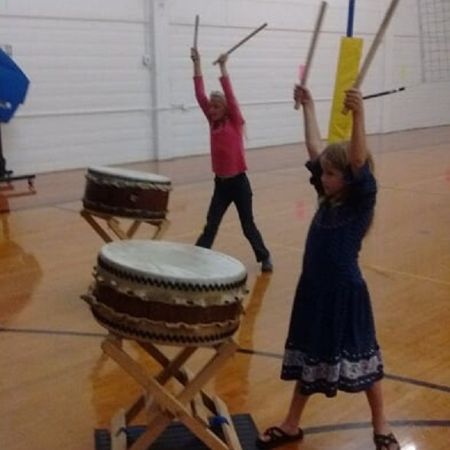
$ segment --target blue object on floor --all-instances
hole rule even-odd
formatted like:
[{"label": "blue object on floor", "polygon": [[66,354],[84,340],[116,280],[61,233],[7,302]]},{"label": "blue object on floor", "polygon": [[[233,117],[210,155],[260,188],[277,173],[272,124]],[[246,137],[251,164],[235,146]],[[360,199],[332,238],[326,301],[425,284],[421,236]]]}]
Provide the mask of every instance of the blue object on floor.
[{"label": "blue object on floor", "polygon": [[210,426],[214,427],[215,426],[220,426],[223,424],[229,424],[229,422],[226,417],[219,415],[217,415],[210,418]]},{"label": "blue object on floor", "polygon": [[[181,423],[173,423],[163,432],[151,446],[148,450],[208,450],[208,447],[200,440],[186,427]],[[255,443],[258,433],[256,426],[252,418],[249,414],[239,414],[231,416],[237,434],[243,450],[258,450]],[[95,450],[111,450],[111,442],[109,429],[95,429]],[[127,438],[127,446],[130,447],[139,437],[146,430],[146,426],[130,426],[126,428]],[[219,438],[224,439],[221,427],[217,425],[212,425],[211,429]]]}]

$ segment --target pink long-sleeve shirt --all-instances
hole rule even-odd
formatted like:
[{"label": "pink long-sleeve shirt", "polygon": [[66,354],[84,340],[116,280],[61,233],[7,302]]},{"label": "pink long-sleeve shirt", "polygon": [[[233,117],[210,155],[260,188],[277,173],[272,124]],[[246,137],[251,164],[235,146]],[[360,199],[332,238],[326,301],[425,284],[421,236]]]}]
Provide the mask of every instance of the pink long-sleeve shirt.
[{"label": "pink long-sleeve shirt", "polygon": [[209,123],[210,129],[210,142],[212,169],[215,174],[220,177],[231,177],[246,171],[247,167],[244,152],[243,131],[244,120],[233,92],[229,77],[220,77],[220,81],[227,103],[227,115],[223,123],[218,125],[213,123],[210,117],[208,108],[209,100],[205,93],[204,83],[202,76],[194,76],[195,95],[198,103],[205,115]]}]

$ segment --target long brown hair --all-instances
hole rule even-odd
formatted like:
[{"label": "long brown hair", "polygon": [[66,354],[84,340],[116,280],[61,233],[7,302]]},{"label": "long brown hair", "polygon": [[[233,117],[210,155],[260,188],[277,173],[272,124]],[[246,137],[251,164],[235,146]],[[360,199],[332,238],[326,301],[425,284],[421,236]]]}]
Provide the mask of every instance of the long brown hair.
[{"label": "long brown hair", "polygon": [[[328,164],[337,170],[341,172],[344,176],[350,169],[349,149],[350,145],[350,141],[342,141],[329,144],[322,152],[320,155],[321,162]],[[374,174],[375,170],[374,160],[370,152],[368,150],[367,156],[367,160],[370,171]],[[368,226],[365,235],[370,229],[373,222],[373,213]],[[346,188],[342,195],[344,200],[348,194],[348,190]]]},{"label": "long brown hair", "polygon": [[[349,155],[349,151],[350,141],[341,141],[339,142],[331,143],[323,150],[320,156],[321,159],[329,163],[336,169],[343,173],[344,173],[348,170],[350,165]],[[371,172],[375,174],[375,169],[373,157],[369,151],[367,157],[367,161]]]}]

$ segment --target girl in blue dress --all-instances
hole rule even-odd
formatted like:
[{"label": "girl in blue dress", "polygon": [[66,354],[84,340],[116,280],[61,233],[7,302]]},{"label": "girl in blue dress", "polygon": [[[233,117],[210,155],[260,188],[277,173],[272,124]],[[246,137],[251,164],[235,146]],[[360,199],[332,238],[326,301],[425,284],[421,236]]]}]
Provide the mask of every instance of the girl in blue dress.
[{"label": "girl in blue dress", "polygon": [[296,291],[286,343],[281,375],[282,380],[297,380],[287,414],[279,426],[269,428],[256,440],[259,448],[273,448],[288,442],[303,439],[303,433],[298,424],[310,394],[322,393],[329,397],[335,396],[338,390],[354,393],[365,392],[370,406],[376,450],[400,450],[399,445],[388,424],[384,414],[381,381],[383,377],[383,365],[379,347],[377,342],[369,293],[358,264],[358,256],[362,241],[372,222],[377,191],[377,186],[372,170],[372,161],[366,142],[363,100],[359,90],[353,88],[346,92],[345,107],[352,112],[353,120],[351,142],[330,144],[321,152],[321,139],[316,117],[314,103],[310,93],[306,88],[295,86],[294,99],[302,104],[306,146],[309,157],[306,167],[311,173],[311,183],[317,191],[319,204],[308,233],[303,261],[303,268]]}]

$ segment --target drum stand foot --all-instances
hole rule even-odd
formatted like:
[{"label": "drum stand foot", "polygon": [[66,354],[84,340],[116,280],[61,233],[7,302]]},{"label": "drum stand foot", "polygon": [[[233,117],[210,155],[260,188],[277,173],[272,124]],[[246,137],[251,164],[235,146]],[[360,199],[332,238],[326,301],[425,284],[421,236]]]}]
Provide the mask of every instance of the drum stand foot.
[{"label": "drum stand foot", "polygon": [[[175,420],[179,420],[209,448],[213,450],[242,450],[241,446],[226,405],[221,399],[210,397],[201,389],[237,350],[237,344],[230,338],[214,348],[215,354],[207,360],[202,368],[194,376],[182,367],[187,361],[200,347],[186,347],[170,360],[154,344],[135,341],[147,355],[162,366],[162,370],[156,376],[149,373],[148,367],[137,362],[123,349],[121,338],[111,335],[102,342],[102,349],[109,356],[143,388],[144,392],[127,411],[120,410],[111,421],[111,450],[126,450],[126,425],[140,412],[145,410],[147,419],[147,429],[128,450],[147,450],[163,431]],[[219,416],[225,441],[221,440],[210,428],[208,416]],[[164,387],[172,377],[181,384],[181,391],[176,394]]]},{"label": "drum stand foot", "polygon": [[[109,214],[97,212],[86,209],[81,209],[80,214],[105,242],[109,243],[113,241],[117,238],[121,240],[132,239],[142,223],[145,223],[157,227],[151,239],[160,239],[170,225],[170,221],[166,219],[130,218],[133,221],[127,230],[122,229],[122,227],[117,217]],[[105,222],[106,227],[102,226],[98,220],[101,219]]]}]

